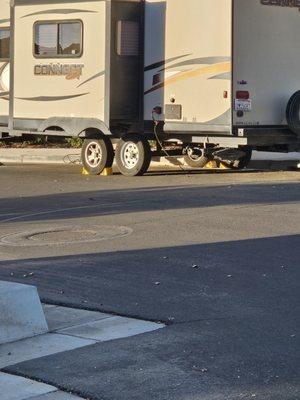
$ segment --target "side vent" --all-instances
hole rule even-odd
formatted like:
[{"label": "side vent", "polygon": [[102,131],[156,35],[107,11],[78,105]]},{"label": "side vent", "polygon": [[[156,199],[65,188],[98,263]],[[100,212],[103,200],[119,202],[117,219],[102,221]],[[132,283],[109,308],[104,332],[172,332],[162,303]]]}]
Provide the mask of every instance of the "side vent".
[{"label": "side vent", "polygon": [[118,21],[117,26],[117,54],[120,56],[139,56],[139,34],[140,30],[139,23],[134,21]]}]

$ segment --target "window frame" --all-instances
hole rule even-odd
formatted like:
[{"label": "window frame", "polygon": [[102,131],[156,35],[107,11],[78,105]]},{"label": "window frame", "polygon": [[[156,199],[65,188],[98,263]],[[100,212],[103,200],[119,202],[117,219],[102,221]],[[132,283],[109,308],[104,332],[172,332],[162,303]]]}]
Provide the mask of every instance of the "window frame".
[{"label": "window frame", "polygon": [[[64,19],[62,20],[39,20],[34,22],[33,27],[33,34],[32,53],[34,58],[39,59],[74,59],[81,58],[83,54],[84,29],[84,25],[82,20],[80,19]],[[36,54],[35,49],[36,28],[38,25],[49,24],[57,25],[57,27],[61,24],[71,24],[73,23],[79,23],[80,25],[81,30],[80,39],[81,40],[80,45],[80,51],[79,53],[75,55],[71,54],[56,54],[55,56],[51,55],[42,55]]]},{"label": "window frame", "polygon": [[[10,44],[11,37],[11,31],[10,27],[0,27],[0,31],[9,31],[9,42]],[[9,57],[7,58],[1,58],[0,56],[0,62],[9,62],[11,57],[10,56],[10,45],[9,46]]]}]

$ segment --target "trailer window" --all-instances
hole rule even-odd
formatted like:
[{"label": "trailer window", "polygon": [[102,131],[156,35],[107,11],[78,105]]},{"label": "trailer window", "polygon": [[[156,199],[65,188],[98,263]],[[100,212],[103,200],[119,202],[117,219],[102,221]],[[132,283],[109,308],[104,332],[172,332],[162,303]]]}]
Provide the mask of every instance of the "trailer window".
[{"label": "trailer window", "polygon": [[8,60],[10,55],[10,32],[9,28],[4,28],[0,29],[0,59],[3,60]]},{"label": "trailer window", "polygon": [[117,26],[117,54],[120,56],[139,56],[139,23],[134,21],[118,21]]},{"label": "trailer window", "polygon": [[79,21],[70,21],[66,22],[39,22],[35,24],[34,33],[34,53],[36,57],[52,58],[65,57],[80,57],[82,53],[82,23]]}]

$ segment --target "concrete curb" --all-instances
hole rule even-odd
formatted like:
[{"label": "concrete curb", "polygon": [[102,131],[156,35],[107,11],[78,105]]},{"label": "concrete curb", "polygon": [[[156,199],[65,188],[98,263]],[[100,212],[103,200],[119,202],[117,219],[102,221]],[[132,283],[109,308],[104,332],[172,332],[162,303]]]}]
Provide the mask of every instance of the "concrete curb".
[{"label": "concrete curb", "polygon": [[[22,164],[26,165],[33,164],[54,164],[61,165],[80,164],[80,149],[49,149],[45,148],[35,149],[20,149],[2,148],[0,151],[0,164],[4,165],[17,164]],[[254,152],[252,160],[249,168],[258,169],[275,169],[298,168],[300,163],[300,153],[291,153],[287,154],[259,152]],[[184,166],[189,169],[184,163],[183,158],[180,159],[163,157],[155,157],[151,164],[151,169],[165,168],[172,169],[178,169],[178,165]]]},{"label": "concrete curb", "polygon": [[35,149],[28,149],[2,148],[0,151],[0,163],[4,164],[67,164],[79,162],[80,158],[80,150],[76,149],[49,149],[45,148]]},{"label": "concrete curb", "polygon": [[11,342],[48,332],[48,327],[36,287],[32,286],[9,282],[0,281],[0,344]]}]

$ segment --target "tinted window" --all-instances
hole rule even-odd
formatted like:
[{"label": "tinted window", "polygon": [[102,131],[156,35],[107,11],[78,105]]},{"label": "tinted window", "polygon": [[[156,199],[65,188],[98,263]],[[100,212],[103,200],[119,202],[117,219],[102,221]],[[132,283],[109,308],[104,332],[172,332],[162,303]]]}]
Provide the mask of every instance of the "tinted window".
[{"label": "tinted window", "polygon": [[54,23],[37,23],[35,26],[35,55],[37,56],[53,58],[54,57],[61,57],[65,56],[72,57],[77,57],[81,55],[82,49],[82,26],[80,22],[68,22]]},{"label": "tinted window", "polygon": [[0,59],[9,59],[9,55],[10,53],[9,49],[10,45],[10,33],[9,29],[2,29],[4,28],[0,29]]},{"label": "tinted window", "polygon": [[69,23],[67,24],[59,24],[59,50],[60,54],[76,55],[80,54],[81,50],[81,23]]}]

